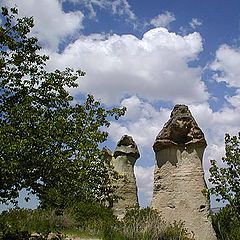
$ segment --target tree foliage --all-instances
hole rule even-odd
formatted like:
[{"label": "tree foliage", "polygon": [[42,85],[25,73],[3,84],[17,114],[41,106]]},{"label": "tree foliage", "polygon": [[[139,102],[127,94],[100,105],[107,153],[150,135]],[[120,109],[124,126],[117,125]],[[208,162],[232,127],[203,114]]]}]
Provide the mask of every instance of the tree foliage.
[{"label": "tree foliage", "polygon": [[211,166],[210,171],[211,175],[209,180],[214,186],[210,189],[210,193],[217,195],[217,200],[219,201],[221,200],[228,201],[231,206],[237,208],[240,214],[240,131],[238,136],[231,136],[228,134],[225,135],[225,147],[226,155],[222,158],[223,162],[227,166],[223,167],[218,167],[216,161],[214,160],[211,161]]},{"label": "tree foliage", "polygon": [[220,210],[220,212],[214,215],[212,215],[212,221],[214,229],[219,240],[220,239],[235,240],[239,240],[240,238],[240,220],[239,215],[236,208],[231,207],[233,206],[228,205]]},{"label": "tree foliage", "polygon": [[88,95],[84,103],[76,103],[66,89],[68,88],[77,87],[76,80],[85,74],[84,71],[67,68],[62,71],[47,72],[45,67],[48,56],[39,54],[40,47],[36,38],[30,35],[31,29],[34,25],[33,18],[17,18],[17,8],[8,9],[3,7],[1,12],[2,24],[0,28],[0,202],[14,201],[21,189],[25,188],[30,192],[37,194],[42,205],[55,204],[60,206],[65,204],[66,199],[82,201],[93,200],[101,202],[110,201],[113,197],[113,188],[110,180],[115,178],[109,174],[108,165],[101,155],[98,145],[106,140],[108,133],[102,129],[109,126],[109,116],[117,118],[125,113],[125,109],[114,108],[107,110],[101,106],[99,102],[94,100],[93,96]]}]

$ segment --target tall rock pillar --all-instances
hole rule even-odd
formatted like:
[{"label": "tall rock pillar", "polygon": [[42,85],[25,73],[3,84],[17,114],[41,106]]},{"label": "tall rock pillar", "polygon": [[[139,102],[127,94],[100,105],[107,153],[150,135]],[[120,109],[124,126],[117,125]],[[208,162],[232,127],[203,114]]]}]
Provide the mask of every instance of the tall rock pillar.
[{"label": "tall rock pillar", "polygon": [[118,200],[118,202],[113,204],[113,208],[114,212],[119,218],[123,217],[126,208],[133,206],[138,205],[137,188],[136,183],[136,179],[134,173],[134,166],[136,161],[140,156],[137,146],[131,137],[125,134],[119,141],[113,154],[112,162],[115,170],[118,172],[121,177],[117,183],[118,188],[116,190],[115,194],[123,198]]},{"label": "tall rock pillar", "polygon": [[154,183],[153,198],[151,204],[152,207],[159,210],[166,221],[170,222],[183,220],[185,223],[185,227],[188,228],[189,232],[193,232],[196,240],[217,240],[209,218],[209,202],[203,191],[206,187],[202,165],[202,160],[204,151],[207,145],[204,135],[191,114],[187,106],[183,105],[176,105],[172,112],[169,120],[164,126],[156,138],[153,147],[156,159],[156,164],[154,176]]}]

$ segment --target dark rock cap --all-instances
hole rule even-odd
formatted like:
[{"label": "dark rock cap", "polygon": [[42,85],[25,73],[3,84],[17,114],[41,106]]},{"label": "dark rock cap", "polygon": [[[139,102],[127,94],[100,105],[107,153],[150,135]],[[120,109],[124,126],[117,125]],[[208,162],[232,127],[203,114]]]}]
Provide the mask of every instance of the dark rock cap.
[{"label": "dark rock cap", "polygon": [[121,155],[126,155],[131,156],[137,159],[140,157],[140,153],[139,152],[136,144],[131,136],[125,135],[118,141],[118,142],[115,150],[113,156],[114,154],[114,158],[116,158]]},{"label": "dark rock cap", "polygon": [[191,113],[186,105],[175,105],[173,110],[171,113],[170,118],[163,128],[157,136],[153,146],[154,151],[156,152],[162,149],[168,148],[172,146],[184,146],[188,145],[193,144],[200,147],[206,147],[207,145],[205,138],[203,133],[196,122]]}]

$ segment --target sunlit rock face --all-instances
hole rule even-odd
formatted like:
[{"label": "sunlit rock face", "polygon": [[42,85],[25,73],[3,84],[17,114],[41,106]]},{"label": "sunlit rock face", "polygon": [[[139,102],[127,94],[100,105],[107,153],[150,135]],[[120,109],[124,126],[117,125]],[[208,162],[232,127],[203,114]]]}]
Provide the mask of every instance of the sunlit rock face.
[{"label": "sunlit rock face", "polygon": [[159,210],[166,221],[172,222],[175,220],[180,221],[184,221],[189,232],[193,232],[196,240],[211,240],[216,239],[209,216],[209,202],[203,191],[206,187],[202,165],[203,154],[207,144],[203,133],[197,124],[187,106],[183,105],[176,105],[172,112],[169,120],[164,126],[156,138],[153,147],[155,153],[156,165],[154,175],[154,183],[153,198],[151,204],[152,207]]},{"label": "sunlit rock face", "polygon": [[126,208],[138,205],[137,188],[136,183],[136,179],[134,173],[134,166],[136,161],[140,156],[136,143],[133,141],[132,136],[124,135],[118,142],[115,150],[112,157],[112,163],[114,167],[115,171],[117,171],[120,176],[120,178],[117,183],[117,189],[115,194],[123,199],[118,200],[118,202],[113,204],[113,210],[116,215],[120,218],[122,218],[124,214]]}]

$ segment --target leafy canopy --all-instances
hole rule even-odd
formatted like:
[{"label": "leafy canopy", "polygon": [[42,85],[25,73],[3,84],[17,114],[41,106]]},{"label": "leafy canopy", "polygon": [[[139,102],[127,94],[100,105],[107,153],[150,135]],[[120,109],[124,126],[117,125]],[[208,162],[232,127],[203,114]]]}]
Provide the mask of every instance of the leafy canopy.
[{"label": "leafy canopy", "polygon": [[46,72],[45,67],[48,56],[38,54],[40,49],[37,39],[29,34],[34,25],[32,17],[17,18],[17,8],[8,9],[3,7],[1,12],[2,24],[0,28],[0,202],[16,201],[20,190],[26,188],[29,192],[38,194],[42,206],[54,205],[63,207],[66,203],[66,198],[70,201],[97,201],[102,203],[112,201],[114,197],[111,181],[116,177],[113,170],[111,171],[98,146],[107,139],[108,133],[104,129],[109,126],[109,116],[117,118],[125,113],[125,108],[121,109],[114,108],[109,110],[105,109],[89,94],[83,104],[76,103],[66,89],[68,88],[77,87],[76,80],[85,74],[84,71],[67,68],[62,71]]},{"label": "leafy canopy", "polygon": [[223,161],[226,165],[226,167],[218,167],[215,160],[211,160],[211,166],[210,171],[211,175],[209,180],[213,185],[209,192],[218,196],[217,200],[227,200],[231,206],[236,207],[240,214],[240,131],[237,136],[231,136],[228,134],[225,135],[225,146],[226,156],[222,158]]}]

